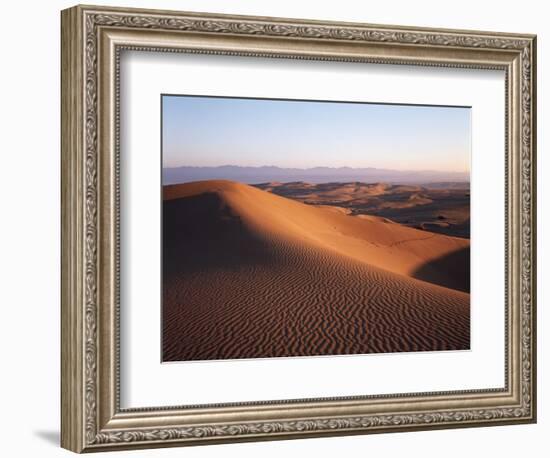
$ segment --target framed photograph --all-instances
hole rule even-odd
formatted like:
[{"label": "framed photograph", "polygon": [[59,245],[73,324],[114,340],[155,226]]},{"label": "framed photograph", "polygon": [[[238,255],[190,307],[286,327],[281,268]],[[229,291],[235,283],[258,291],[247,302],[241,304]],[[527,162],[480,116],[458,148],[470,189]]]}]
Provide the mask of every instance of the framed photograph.
[{"label": "framed photograph", "polygon": [[524,423],[536,422],[535,230],[536,36],[530,35],[83,6],[62,11],[62,447],[78,452]]}]

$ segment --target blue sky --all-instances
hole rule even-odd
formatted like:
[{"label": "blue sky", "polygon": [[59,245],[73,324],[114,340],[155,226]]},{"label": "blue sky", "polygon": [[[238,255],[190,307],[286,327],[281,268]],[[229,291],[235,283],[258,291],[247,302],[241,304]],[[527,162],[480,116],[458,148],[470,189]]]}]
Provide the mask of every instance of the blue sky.
[{"label": "blue sky", "polygon": [[163,167],[190,166],[216,166],[225,165],[258,166],[273,165],[281,167],[306,168],[319,166],[340,167],[371,167],[401,170],[427,170],[468,172],[470,168],[470,109],[462,107],[445,107],[332,102],[296,101],[188,96],[163,96]]}]

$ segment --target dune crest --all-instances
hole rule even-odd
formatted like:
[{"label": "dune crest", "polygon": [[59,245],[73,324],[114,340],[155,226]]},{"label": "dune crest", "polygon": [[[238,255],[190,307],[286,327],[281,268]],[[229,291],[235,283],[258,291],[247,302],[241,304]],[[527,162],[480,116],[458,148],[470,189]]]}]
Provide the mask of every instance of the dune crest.
[{"label": "dune crest", "polygon": [[212,180],[164,187],[164,201],[207,194],[217,195],[222,205],[238,216],[243,224],[258,237],[269,237],[288,242],[304,243],[321,250],[337,253],[369,265],[412,278],[419,269],[423,270],[422,280],[469,293],[468,279],[463,271],[466,266],[453,262],[446,266],[439,261],[437,269],[430,269],[430,264],[454,253],[469,251],[470,240],[432,233],[397,224],[390,224],[383,218],[365,215],[361,217],[350,216],[342,209],[308,205],[261,190],[249,185],[223,180]]}]

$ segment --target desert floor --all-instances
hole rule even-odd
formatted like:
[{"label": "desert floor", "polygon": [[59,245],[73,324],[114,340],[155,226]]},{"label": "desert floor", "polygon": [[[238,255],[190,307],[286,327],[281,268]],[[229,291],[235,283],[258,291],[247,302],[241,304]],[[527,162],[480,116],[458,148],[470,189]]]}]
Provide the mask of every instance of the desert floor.
[{"label": "desert floor", "polygon": [[256,185],[258,188],[312,205],[326,205],[337,206],[346,210],[349,214],[356,215],[366,214],[385,217],[407,226],[444,234],[469,238],[470,234],[470,184],[465,182],[449,183],[430,183],[422,185],[394,185],[383,183],[363,183],[359,182],[314,184],[301,182],[285,183],[270,182]]},{"label": "desert floor", "polygon": [[383,217],[359,213],[341,205],[328,205],[347,198],[334,192],[333,200],[317,199],[315,203],[277,195],[274,191],[228,181],[205,181],[164,187],[163,218],[163,361],[251,358],[469,349],[470,342],[469,240],[417,229]]}]

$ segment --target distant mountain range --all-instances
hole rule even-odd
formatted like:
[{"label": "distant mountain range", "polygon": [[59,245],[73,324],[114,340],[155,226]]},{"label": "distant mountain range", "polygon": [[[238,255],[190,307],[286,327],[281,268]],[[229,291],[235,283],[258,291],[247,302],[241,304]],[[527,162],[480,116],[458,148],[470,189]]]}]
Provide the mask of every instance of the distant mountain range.
[{"label": "distant mountain range", "polygon": [[437,182],[470,182],[469,172],[415,171],[405,171],[386,169],[341,167],[337,168],[325,167],[317,167],[304,169],[296,168],[282,168],[274,166],[245,167],[230,165],[213,167],[200,167],[186,166],[163,169],[163,185],[205,180],[222,179],[236,181],[249,184],[255,184],[275,181],[282,182],[304,181],[314,183],[359,181],[364,182],[383,182],[395,184],[421,184]]}]

